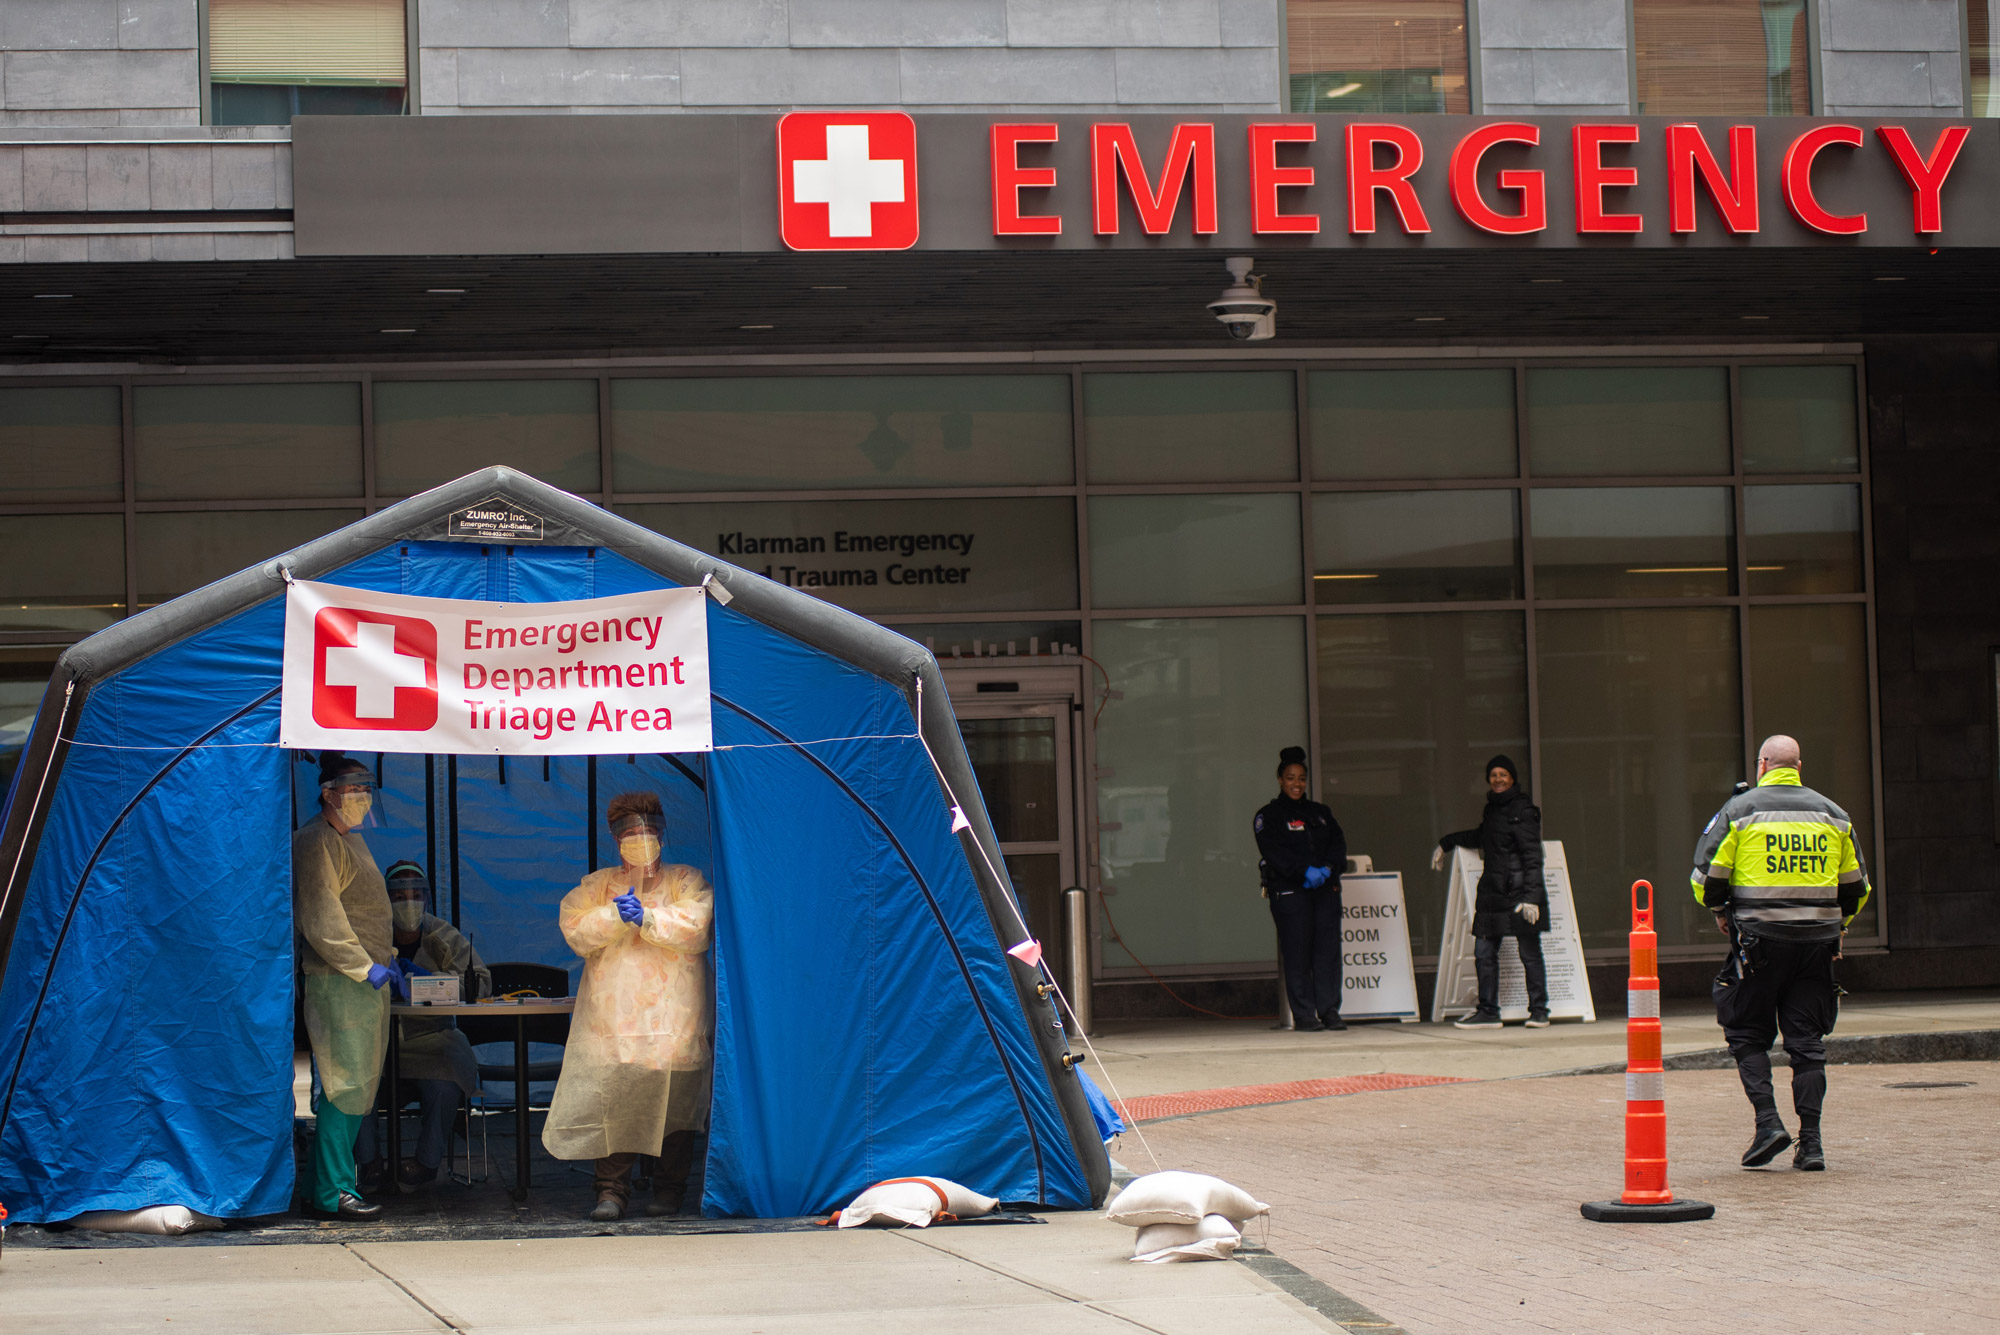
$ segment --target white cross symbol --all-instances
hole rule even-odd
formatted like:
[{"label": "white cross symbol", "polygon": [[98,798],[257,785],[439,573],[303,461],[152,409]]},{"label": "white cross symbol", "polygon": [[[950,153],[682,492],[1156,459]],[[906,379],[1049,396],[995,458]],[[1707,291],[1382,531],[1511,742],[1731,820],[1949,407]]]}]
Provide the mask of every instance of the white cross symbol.
[{"label": "white cross symbol", "polygon": [[395,717],[395,691],[403,687],[427,688],[428,678],[424,656],[404,654],[395,648],[395,627],[386,624],[365,622],[356,625],[356,644],[352,647],[328,647],[325,654],[325,684],[329,686],[353,686],[356,691],[355,719],[385,719]]},{"label": "white cross symbol", "polygon": [[829,205],[829,237],[869,237],[873,232],[872,205],[877,202],[900,203],[904,201],[904,159],[870,159],[868,125],[829,125],[826,129],[826,159],[793,161],[793,196],[796,203],[823,203]]}]

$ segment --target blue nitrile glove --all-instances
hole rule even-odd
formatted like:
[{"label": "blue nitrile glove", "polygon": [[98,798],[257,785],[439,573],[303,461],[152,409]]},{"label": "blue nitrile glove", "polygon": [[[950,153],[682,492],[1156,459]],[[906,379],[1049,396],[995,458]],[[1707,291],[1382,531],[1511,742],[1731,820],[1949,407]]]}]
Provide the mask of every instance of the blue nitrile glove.
[{"label": "blue nitrile glove", "polygon": [[1317,889],[1324,885],[1331,875],[1331,868],[1324,866],[1309,867],[1302,880],[1307,889]]},{"label": "blue nitrile glove", "polygon": [[616,906],[621,918],[626,922],[637,926],[643,921],[644,909],[634,892],[629,890],[614,898],[613,902]]},{"label": "blue nitrile glove", "polygon": [[394,995],[407,1002],[409,998],[407,984],[400,969],[378,964],[370,964],[367,980],[371,986],[378,990],[386,984],[391,986]]},{"label": "blue nitrile glove", "polygon": [[422,976],[430,976],[431,971],[417,965],[412,961],[399,958],[396,962],[396,966],[405,979]]}]

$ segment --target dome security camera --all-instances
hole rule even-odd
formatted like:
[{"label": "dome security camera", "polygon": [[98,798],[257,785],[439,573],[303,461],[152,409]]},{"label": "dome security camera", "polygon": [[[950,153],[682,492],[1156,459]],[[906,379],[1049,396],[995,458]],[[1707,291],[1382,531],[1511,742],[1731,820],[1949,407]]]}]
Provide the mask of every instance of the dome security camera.
[{"label": "dome security camera", "polygon": [[1261,294],[1262,276],[1251,273],[1255,260],[1249,257],[1231,257],[1225,262],[1233,283],[1215,300],[1207,304],[1207,308],[1226,328],[1233,341],[1259,341],[1275,338],[1275,314],[1277,303]]}]

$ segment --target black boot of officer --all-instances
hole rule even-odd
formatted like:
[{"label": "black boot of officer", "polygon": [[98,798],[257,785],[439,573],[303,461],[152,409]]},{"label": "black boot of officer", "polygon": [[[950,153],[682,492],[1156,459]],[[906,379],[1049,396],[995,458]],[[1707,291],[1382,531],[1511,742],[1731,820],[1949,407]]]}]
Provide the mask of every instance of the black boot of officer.
[{"label": "black boot of officer", "polygon": [[1277,772],[1282,792],[1255,815],[1253,827],[1260,854],[1259,870],[1277,929],[1287,990],[1297,1032],[1346,1029],[1340,1015],[1343,981],[1340,877],[1347,861],[1344,834],[1328,807],[1307,799],[1308,775],[1303,748],[1289,747],[1282,751]]}]

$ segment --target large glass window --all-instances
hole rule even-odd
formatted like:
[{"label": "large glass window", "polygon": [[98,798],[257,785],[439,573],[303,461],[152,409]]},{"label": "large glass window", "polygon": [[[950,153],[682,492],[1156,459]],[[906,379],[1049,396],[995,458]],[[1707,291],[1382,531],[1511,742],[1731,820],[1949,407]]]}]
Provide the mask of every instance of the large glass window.
[{"label": "large glass window", "polygon": [[122,437],[120,391],[113,386],[0,389],[0,498],[16,503],[120,500],[123,495]]},{"label": "large glass window", "polygon": [[378,493],[387,496],[408,496],[488,466],[511,466],[558,487],[580,492],[599,491],[598,384],[593,380],[482,380],[451,382],[379,382],[374,386]]},{"label": "large glass window", "polygon": [[1744,490],[1745,548],[1749,590],[1752,594],[1852,593],[1862,590],[1862,558],[1860,488],[1854,484],[1789,486],[1751,486]]},{"label": "large glass window", "polygon": [[[1875,865],[1873,803],[1865,611],[1858,603],[1753,607],[1750,611],[1750,648],[1752,710],[1758,741],[1771,734],[1788,734],[1800,742],[1803,782],[1838,803],[1854,822],[1856,842],[1873,880],[1879,885],[1882,869]],[[1857,938],[1872,935],[1877,929],[1875,903],[1849,929]]]},{"label": "large glass window", "polygon": [[135,520],[139,600],[142,610],[255,565],[363,518],[363,511],[341,509],[312,509],[140,513]]},{"label": "large glass window", "polygon": [[1078,605],[1074,502],[1061,498],[1023,498],[651,504],[618,507],[627,518],[735,564],[857,611],[875,613],[1058,610]]},{"label": "large glass window", "polygon": [[1206,496],[1095,496],[1089,502],[1092,604],[1100,608],[1154,608],[1297,603],[1301,600],[1299,508],[1295,493]]},{"label": "large glass window", "polygon": [[33,515],[0,517],[0,631],[43,631],[77,634],[93,632],[125,615],[124,519],[116,515]]},{"label": "large glass window", "polygon": [[1728,372],[1722,367],[1666,368],[1535,368],[1527,376],[1528,423],[1532,472],[1538,476],[1645,476],[1724,475],[1731,473]]},{"label": "large glass window", "polygon": [[1313,502],[1314,600],[1318,604],[1506,600],[1521,597],[1517,495],[1513,490],[1319,493]]},{"label": "large glass window", "polygon": [[1094,483],[1135,483],[1287,481],[1298,477],[1294,375],[1285,371],[1195,372],[1085,375],[1083,383],[1089,480]]},{"label": "large glass window", "polygon": [[1855,373],[1851,365],[1815,366],[1747,366],[1740,372],[1744,434],[1744,470],[1751,473],[1858,472],[1859,466]]},{"label": "large glass window", "polygon": [[141,386],[134,389],[137,497],[141,500],[171,500],[318,497],[359,497],[363,492],[361,399],[357,383]]},{"label": "large glass window", "polygon": [[1074,478],[1070,378],[1065,375],[943,375],[616,379],[611,385],[615,485],[620,492],[796,490],[929,486],[1066,485]]},{"label": "large glass window", "polygon": [[1297,616],[1096,622],[1094,656],[1103,664],[1116,695],[1105,707],[1097,731],[1100,868],[1112,922],[1104,932],[1103,963],[1113,969],[1267,964],[1275,955],[1274,928],[1260,893],[1252,815],[1278,792],[1274,775],[1280,748],[1306,744],[1304,624]]},{"label": "large glass window", "polygon": [[212,123],[223,125],[285,125],[296,115],[403,114],[407,104],[406,0],[207,0],[207,57]]},{"label": "large glass window", "polygon": [[1639,114],[1655,115],[1810,115],[1811,107],[1806,0],[1631,0]]},{"label": "large glass window", "polygon": [[1308,377],[1313,476],[1319,480],[1346,479],[1414,480],[1507,477],[1517,473],[1514,375],[1504,367],[1469,369],[1334,371],[1311,372]]},{"label": "large glass window", "polygon": [[1733,591],[1733,519],[1730,489],[1715,487],[1594,488],[1535,488],[1531,506],[1537,598],[1636,598],[1726,596]]},{"label": "large glass window", "polygon": [[1540,791],[1545,837],[1563,841],[1585,946],[1623,949],[1630,927],[1628,886],[1643,878],[1656,887],[1656,925],[1663,945],[1714,944],[1713,917],[1695,903],[1687,883],[1696,836],[1743,776],[1742,707],[1735,609],[1729,607],[1545,610],[1536,618],[1542,770]]},{"label": "large glass window", "polygon": [[1469,113],[1468,49],[1465,0],[1286,0],[1290,109],[1295,112],[1362,113]]},{"label": "large glass window", "polygon": [[1523,782],[1529,784],[1525,624],[1520,611],[1321,616],[1317,625],[1320,719],[1320,794],[1342,824],[1352,853],[1369,855],[1378,869],[1402,871],[1413,952],[1436,954],[1443,926],[1447,878],[1429,870],[1430,855],[1442,833],[1476,825],[1482,812],[1485,761],[1504,752],[1520,766]]}]

